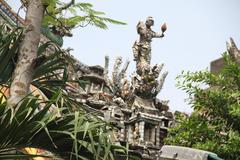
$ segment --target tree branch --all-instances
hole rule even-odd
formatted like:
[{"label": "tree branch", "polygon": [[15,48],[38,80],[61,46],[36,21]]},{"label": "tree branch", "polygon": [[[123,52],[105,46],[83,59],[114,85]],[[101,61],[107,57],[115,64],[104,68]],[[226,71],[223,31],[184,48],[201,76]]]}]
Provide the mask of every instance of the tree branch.
[{"label": "tree branch", "polygon": [[71,0],[70,2],[66,4],[62,7],[58,8],[55,13],[56,14],[58,14],[62,11],[67,9],[73,5],[74,3],[75,5],[75,0]]}]

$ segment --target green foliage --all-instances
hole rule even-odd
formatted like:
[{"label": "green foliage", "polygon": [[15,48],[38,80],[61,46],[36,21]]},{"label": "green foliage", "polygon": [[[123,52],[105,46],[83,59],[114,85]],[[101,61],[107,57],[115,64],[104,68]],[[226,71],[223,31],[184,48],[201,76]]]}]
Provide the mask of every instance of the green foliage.
[{"label": "green foliage", "polygon": [[201,71],[192,73],[188,72],[183,72],[178,78],[178,87],[186,91],[189,95],[189,103],[194,109],[194,113],[187,120],[183,121],[175,128],[171,129],[170,133],[165,143],[197,148],[214,152],[226,160],[231,160],[233,159],[240,160],[240,134],[240,83],[240,65],[235,62],[225,53],[223,57],[225,61],[225,67],[218,74],[214,74],[208,71]]},{"label": "green foliage", "polygon": [[[55,154],[55,156],[67,159],[104,159],[115,159],[113,154],[115,150],[120,150],[124,151],[124,147],[113,145],[108,137],[111,132],[107,129],[108,125],[102,121],[89,114],[82,113],[78,111],[74,112],[68,112],[57,116],[52,112],[48,111],[57,99],[52,99],[48,102],[44,102],[44,108],[42,109],[43,102],[41,105],[36,97],[27,96],[22,103],[13,113],[12,108],[7,107],[6,103],[1,104],[0,107],[0,158],[15,157],[28,156],[25,154],[17,154],[11,151],[22,149],[26,147],[31,147],[43,149]],[[27,155],[31,157],[35,155]]]},{"label": "green foliage", "polygon": [[89,3],[80,2],[78,3],[74,1],[76,0],[69,0],[69,3],[65,3],[61,1],[57,0],[53,0],[55,1],[46,1],[46,3],[43,3],[47,6],[46,11],[46,13],[43,20],[43,25],[46,26],[53,26],[62,32],[61,34],[65,35],[69,35],[70,30],[79,27],[84,27],[90,24],[91,25],[98,27],[102,29],[107,29],[107,23],[124,25],[126,23],[119,21],[106,17],[104,12],[94,10],[93,5]]},{"label": "green foliage", "polygon": [[[14,68],[14,66],[16,62],[16,56],[18,52],[19,48],[19,43],[21,39],[20,36],[22,34],[21,29],[18,28],[9,34],[6,34],[5,27],[5,25],[1,25],[0,28],[0,65],[1,63],[0,72],[0,85],[7,82],[10,78]],[[12,43],[12,42],[16,42],[17,43]]]}]

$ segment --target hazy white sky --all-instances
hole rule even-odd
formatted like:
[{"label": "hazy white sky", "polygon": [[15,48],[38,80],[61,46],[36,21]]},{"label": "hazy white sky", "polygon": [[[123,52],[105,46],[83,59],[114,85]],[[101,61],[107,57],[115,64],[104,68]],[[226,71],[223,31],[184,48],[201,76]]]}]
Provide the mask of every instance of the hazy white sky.
[{"label": "hazy white sky", "polygon": [[[110,56],[111,66],[116,56],[122,56],[124,60],[127,59],[131,60],[128,71],[130,75],[135,69],[135,62],[133,61],[132,48],[133,43],[138,37],[136,30],[136,25],[140,19],[145,20],[147,16],[152,16],[155,20],[155,26],[152,28],[156,31],[160,31],[160,26],[166,21],[168,28],[163,39],[154,39],[152,45],[152,65],[159,63],[165,63],[164,69],[170,71],[162,91],[158,97],[163,100],[170,99],[170,109],[184,111],[189,113],[192,109],[183,101],[188,96],[183,92],[175,87],[176,82],[175,78],[183,70],[195,71],[205,69],[209,67],[210,61],[214,60],[220,57],[222,53],[226,50],[225,42],[232,36],[240,47],[240,0],[161,0],[87,0],[83,2],[91,2],[96,10],[104,11],[109,17],[126,22],[127,26],[115,25],[109,25],[109,30],[103,30],[89,26],[85,28],[81,28],[74,30],[74,37],[64,39],[64,48],[70,47],[74,49],[73,55],[81,61],[89,65],[104,65],[104,57],[106,54]],[[20,5],[19,0],[6,0],[16,10]]]}]

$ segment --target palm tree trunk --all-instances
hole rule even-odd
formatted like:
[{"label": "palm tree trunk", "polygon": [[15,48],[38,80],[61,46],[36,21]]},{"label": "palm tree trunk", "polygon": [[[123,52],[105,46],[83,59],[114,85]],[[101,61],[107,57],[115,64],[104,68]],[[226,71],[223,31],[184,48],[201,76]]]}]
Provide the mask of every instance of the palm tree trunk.
[{"label": "palm tree trunk", "polygon": [[33,74],[35,61],[37,57],[37,51],[40,40],[40,30],[42,22],[43,14],[44,10],[42,2],[42,0],[28,0],[28,4],[26,16],[26,26],[25,31],[23,36],[23,40],[20,47],[20,51],[16,67],[14,71],[12,79],[13,79],[10,89],[10,96],[7,102],[8,106],[12,107],[14,106],[22,100],[28,93]]}]

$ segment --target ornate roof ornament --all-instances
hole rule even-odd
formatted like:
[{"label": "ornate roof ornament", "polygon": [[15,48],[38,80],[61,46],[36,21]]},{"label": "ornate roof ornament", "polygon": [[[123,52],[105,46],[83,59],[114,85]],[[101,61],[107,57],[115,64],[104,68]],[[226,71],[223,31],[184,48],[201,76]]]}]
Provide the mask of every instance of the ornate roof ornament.
[{"label": "ornate roof ornament", "polygon": [[163,38],[164,36],[164,32],[166,31],[167,27],[166,23],[164,23],[161,27],[161,33],[155,32],[150,28],[154,25],[154,22],[153,17],[148,17],[145,23],[141,21],[137,24],[137,31],[139,35],[139,40],[135,41],[135,42],[132,48],[133,49],[134,61],[136,61],[136,72],[133,84],[134,84],[134,86],[135,92],[138,96],[146,98],[152,98],[156,96],[160,91],[162,88],[165,79],[167,75],[167,72],[163,73],[159,81],[155,80],[158,78],[163,67],[163,64],[159,65],[156,65],[153,67],[150,66],[151,60],[151,42],[153,38]]},{"label": "ornate roof ornament", "polygon": [[234,38],[230,38],[230,43],[228,42],[226,42],[227,50],[229,54],[232,58],[233,60],[240,64],[240,51],[236,45],[233,39]]}]

